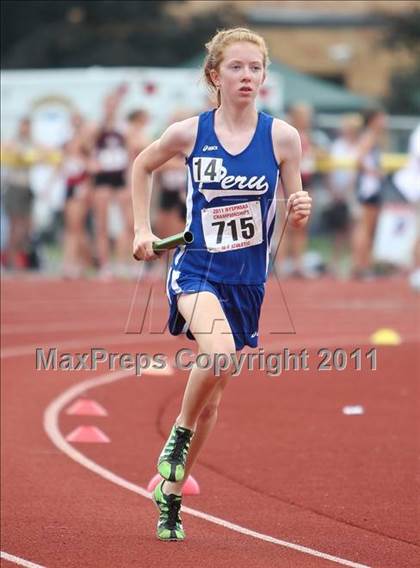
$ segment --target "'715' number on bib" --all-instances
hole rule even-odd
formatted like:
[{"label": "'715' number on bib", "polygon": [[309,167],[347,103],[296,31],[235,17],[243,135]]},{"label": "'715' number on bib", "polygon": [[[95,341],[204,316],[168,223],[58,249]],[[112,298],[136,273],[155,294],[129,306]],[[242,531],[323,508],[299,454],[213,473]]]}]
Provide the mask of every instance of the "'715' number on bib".
[{"label": "'715' number on bib", "polygon": [[250,247],[260,244],[263,240],[263,229],[261,217],[261,209],[259,201],[251,201],[237,203],[221,207],[205,208],[201,210],[203,233],[207,250],[210,252],[222,253],[227,251]]},{"label": "'715' number on bib", "polygon": [[231,231],[232,238],[233,242],[238,240],[238,232],[237,221],[241,222],[240,223],[240,229],[242,238],[247,239],[251,239],[255,234],[255,229],[254,225],[252,221],[252,217],[243,217],[239,219],[233,219],[229,222],[221,221],[212,222],[212,226],[217,226],[218,228],[216,243],[219,244],[223,242],[223,238],[225,227],[229,227]]}]

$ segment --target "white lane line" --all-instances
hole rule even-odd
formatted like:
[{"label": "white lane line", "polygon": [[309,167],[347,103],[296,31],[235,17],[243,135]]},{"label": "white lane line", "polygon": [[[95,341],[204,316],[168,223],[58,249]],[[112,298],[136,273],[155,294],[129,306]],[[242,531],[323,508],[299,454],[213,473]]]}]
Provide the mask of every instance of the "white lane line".
[{"label": "white lane line", "polygon": [[[140,351],[143,344],[155,344],[165,339],[173,341],[173,338],[165,332],[165,334],[156,333],[156,334],[147,333],[137,334],[125,334],[121,333],[117,335],[95,336],[91,338],[83,338],[65,341],[58,341],[50,345],[51,348],[63,349],[74,348],[86,348],[87,342],[90,343],[88,350],[92,348],[103,348],[104,344],[117,345],[130,345],[137,344]],[[35,350],[42,347],[46,352],[48,348],[45,341],[41,341],[37,344],[25,345],[6,347],[1,350],[1,359],[18,356],[33,355],[35,358]]]},{"label": "white lane line", "polygon": [[[105,479],[117,485],[135,493],[147,499],[151,499],[151,494],[145,489],[119,476],[88,458],[68,443],[61,434],[58,425],[59,414],[68,403],[76,397],[90,389],[120,380],[129,376],[125,370],[120,372],[109,373],[96,378],[84,381],[73,386],[66,390],[51,402],[44,413],[44,429],[54,445],[69,457],[91,471]],[[303,546],[254,531],[220,518],[183,505],[182,510],[186,513],[201,519],[221,526],[244,535],[268,542],[306,554],[353,568],[369,568],[368,566],[338,557]]]},{"label": "white lane line", "polygon": [[[86,331],[97,331],[103,324],[103,320],[97,319],[96,321],[90,318],[89,322],[83,324],[79,322],[72,322],[64,321],[44,323],[42,325],[34,323],[14,324],[2,324],[1,328],[2,334],[10,334],[17,335],[30,333],[65,332],[78,331],[82,332]],[[153,305],[153,314],[159,313],[159,317],[162,313],[167,311],[167,306],[161,306]],[[113,314],[114,319],[119,318],[123,321],[123,320],[127,319],[128,323],[132,321],[127,316],[123,317],[122,313]],[[138,321],[140,321],[141,317],[138,317]],[[120,332],[126,332],[126,329]],[[124,325],[127,327],[125,322]]]},{"label": "white lane line", "polygon": [[[290,349],[308,348],[306,349],[324,348],[337,345],[341,348],[352,347],[359,347],[370,344],[370,340],[366,335],[356,336],[340,336],[336,334],[332,336],[321,339],[306,338],[296,339],[296,335],[286,334],[269,334],[263,346],[265,353],[276,347],[287,347]],[[168,332],[151,334],[147,332],[139,334],[124,334],[100,336],[95,336],[90,343],[92,347],[103,348],[104,344],[117,345],[132,345],[136,344],[141,352],[143,344],[154,344],[158,341],[166,340],[173,343],[174,339]],[[38,344],[13,346],[2,348],[0,358],[2,359],[19,356],[35,355],[35,349],[40,348],[47,350],[46,342],[41,342]],[[86,349],[87,338],[82,338],[77,339],[60,341],[55,343],[50,347],[57,347],[59,350],[77,347]],[[414,337],[404,333],[404,343],[414,341]]]},{"label": "white lane line", "polygon": [[[295,334],[287,333],[268,333],[264,341],[263,349],[266,353],[273,348],[284,347],[291,349],[308,349],[325,348],[329,346],[338,346],[342,348],[355,348],[372,344],[368,335],[344,335],[334,334],[313,340],[313,335],[299,338]],[[154,344],[158,340],[175,341],[166,329],[165,332],[152,333],[148,331],[141,333],[120,333],[112,335],[94,336],[90,342],[91,346],[103,348],[106,343],[113,345],[132,345],[137,344],[140,349],[143,344]],[[46,349],[45,341],[37,344],[5,347],[1,350],[0,358],[5,359],[10,357],[31,355],[35,356],[35,350],[40,347]],[[87,338],[57,341],[53,346],[62,349],[86,346]],[[419,335],[415,332],[403,333],[403,343],[409,343],[418,341]]]},{"label": "white lane line", "polygon": [[24,559],[7,553],[1,550],[0,554],[1,558],[8,561],[27,568],[46,568],[43,566]]},{"label": "white lane line", "polygon": [[41,327],[40,324],[4,324],[1,329],[3,334],[12,334],[14,335],[30,333],[41,333],[67,331],[69,332],[76,331],[82,332],[87,331],[94,331],[99,329],[102,324],[99,321],[82,325],[79,323],[74,323],[65,321],[54,323],[43,323]]}]

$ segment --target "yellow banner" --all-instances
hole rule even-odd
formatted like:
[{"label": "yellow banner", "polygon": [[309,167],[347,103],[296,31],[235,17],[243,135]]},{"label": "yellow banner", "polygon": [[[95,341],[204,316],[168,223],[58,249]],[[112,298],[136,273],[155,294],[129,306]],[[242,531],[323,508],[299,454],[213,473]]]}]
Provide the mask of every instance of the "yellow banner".
[{"label": "yellow banner", "polygon": [[[14,167],[29,167],[38,163],[45,163],[53,165],[59,165],[63,159],[63,153],[57,150],[40,150],[40,149],[29,151],[23,154],[15,152],[9,149],[3,148],[1,151],[1,164]],[[351,170],[356,169],[356,161],[351,158],[332,158],[328,156],[326,157],[318,158],[316,162],[316,171],[320,173],[327,173],[337,169],[346,169]],[[397,153],[386,153],[382,155],[381,166],[383,170],[388,173],[401,169],[406,163],[408,158],[407,154]]]}]

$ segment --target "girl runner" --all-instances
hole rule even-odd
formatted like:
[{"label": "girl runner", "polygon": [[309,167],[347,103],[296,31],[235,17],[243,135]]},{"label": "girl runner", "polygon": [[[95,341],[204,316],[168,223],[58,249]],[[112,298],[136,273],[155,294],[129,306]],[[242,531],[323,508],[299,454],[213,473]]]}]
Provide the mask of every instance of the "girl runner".
[{"label": "girl runner", "polygon": [[91,178],[89,170],[90,146],[86,122],[77,112],[72,117],[73,134],[70,140],[64,145],[64,158],[62,168],[66,183],[66,197],[64,213],[63,274],[64,278],[78,278],[82,276],[83,272],[91,263],[91,257],[86,228],[86,222],[91,194]]},{"label": "girl runner", "polygon": [[126,137],[118,123],[117,112],[127,91],[127,85],[121,85],[117,90],[108,95],[104,102],[104,114],[101,124],[96,128],[94,143],[94,157],[92,164],[95,174],[94,179],[93,208],[95,227],[96,252],[100,266],[99,276],[105,280],[112,278],[113,273],[110,261],[110,247],[108,229],[108,209],[112,201],[116,201],[122,214],[123,228],[116,242],[116,254],[119,273],[127,260],[130,232],[131,218],[130,195],[126,182],[126,171],[129,165],[129,157]]},{"label": "girl runner", "polygon": [[374,235],[382,203],[382,192],[385,175],[381,163],[382,148],[387,127],[387,115],[383,110],[373,109],[366,112],[364,117],[365,127],[361,135],[357,152],[357,162],[358,168],[356,184],[357,190],[357,196],[360,206],[360,212],[355,227],[353,239],[353,275],[355,279],[370,280],[375,276],[372,266],[372,261],[371,257]]},{"label": "girl runner", "polygon": [[[158,238],[151,232],[150,221],[151,173],[173,157],[181,153],[186,158],[187,174],[187,228],[194,233],[194,243],[176,250],[168,277],[167,291],[170,303],[169,328],[173,335],[186,331],[188,336],[197,340],[199,353],[205,353],[211,362],[223,356],[228,363],[245,345],[256,347],[258,340],[258,323],[267,273],[270,242],[273,231],[276,204],[275,195],[279,173],[286,191],[290,194],[288,218],[294,227],[305,227],[310,213],[312,199],[302,189],[300,173],[301,147],[298,132],[286,123],[257,110],[255,102],[259,89],[264,82],[268,60],[267,47],[262,37],[247,29],[237,28],[218,32],[208,44],[204,72],[209,87],[217,93],[218,108],[171,125],[162,135],[136,158],[133,169],[133,205],[135,221],[134,255],[141,260],[156,259],[151,243]],[[205,370],[195,365],[191,371],[179,414],[158,460],[158,471],[164,479],[156,487],[153,498],[159,510],[157,537],[163,540],[183,540],[185,536],[180,515],[182,487],[200,450],[216,422],[219,403],[231,372],[231,365],[219,375],[212,364]]]}]

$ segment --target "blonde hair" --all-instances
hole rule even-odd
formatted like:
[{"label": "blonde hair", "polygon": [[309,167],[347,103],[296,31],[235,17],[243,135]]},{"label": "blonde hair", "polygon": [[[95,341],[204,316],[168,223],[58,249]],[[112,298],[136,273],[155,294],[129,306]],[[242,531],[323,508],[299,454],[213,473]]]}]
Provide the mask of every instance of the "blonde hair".
[{"label": "blonde hair", "polygon": [[242,42],[247,42],[252,43],[260,49],[263,56],[263,63],[265,70],[269,63],[268,49],[264,38],[258,34],[246,28],[237,27],[225,30],[221,30],[216,33],[210,41],[205,44],[207,52],[203,69],[205,80],[209,89],[212,94],[217,94],[217,105],[220,106],[221,101],[220,92],[211,79],[210,70],[217,70],[223,58],[224,49],[233,43]]}]

